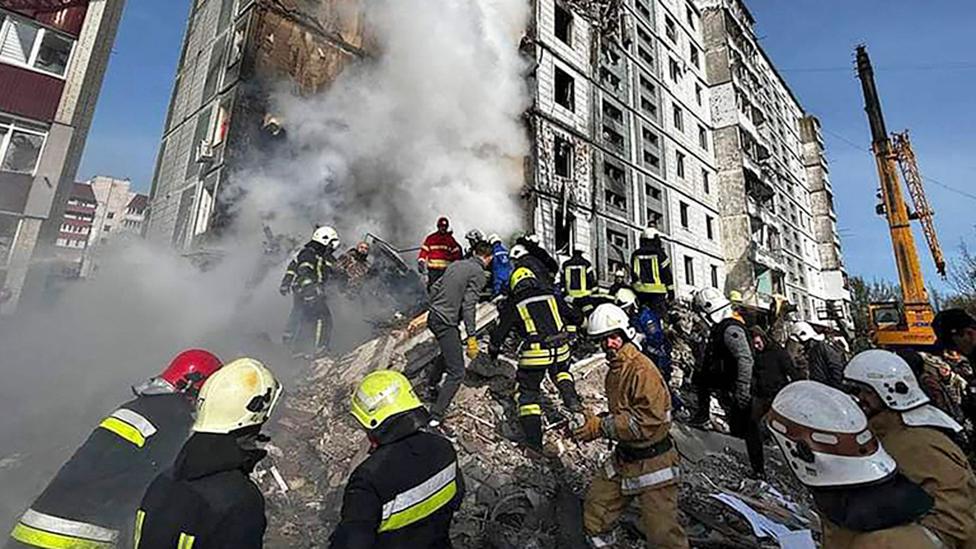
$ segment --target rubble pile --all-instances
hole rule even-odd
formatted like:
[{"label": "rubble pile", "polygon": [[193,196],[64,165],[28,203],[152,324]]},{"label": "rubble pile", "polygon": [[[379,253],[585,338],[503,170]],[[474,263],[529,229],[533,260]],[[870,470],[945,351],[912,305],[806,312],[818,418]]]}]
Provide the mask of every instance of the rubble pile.
[{"label": "rubble pile", "polygon": [[[568,437],[568,417],[550,380],[545,380],[543,407],[547,440],[559,449],[558,459],[528,455],[517,443],[522,438],[513,401],[515,370],[513,360],[503,357],[495,363],[481,357],[472,362],[447,419],[457,435],[458,454],[466,485],[466,498],[455,518],[452,536],[456,547],[524,548],[585,547],[582,526],[582,497],[593,473],[611,453],[606,443],[577,444]],[[268,547],[324,547],[338,519],[344,485],[352,470],[365,458],[369,444],[347,410],[352,387],[367,371],[388,366],[416,376],[438,353],[422,317],[365,344],[337,361],[319,360],[311,366],[306,381],[288,393],[283,410],[271,432],[275,445],[256,475],[268,499],[269,529],[266,541]],[[696,430],[676,423],[672,433],[682,457],[681,518],[695,547],[776,547],[773,538],[758,539],[749,523],[732,508],[711,496],[720,493],[732,494],[768,517],[792,529],[817,528],[806,497],[773,448],[768,449],[770,483],[747,480],[748,467],[742,442],[718,433]],[[593,410],[607,409],[602,387],[607,365],[600,354],[577,361],[573,368],[581,398]],[[638,528],[638,514],[633,510],[622,520],[617,547],[645,547]],[[494,307],[486,304],[478,312],[479,332],[494,322]]]}]

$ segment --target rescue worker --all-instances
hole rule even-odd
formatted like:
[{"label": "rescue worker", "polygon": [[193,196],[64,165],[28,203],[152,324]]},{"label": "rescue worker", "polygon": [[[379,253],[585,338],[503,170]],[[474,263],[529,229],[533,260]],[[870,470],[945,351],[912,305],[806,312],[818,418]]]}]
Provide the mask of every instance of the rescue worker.
[{"label": "rescue worker", "polygon": [[142,549],[261,549],[266,525],[264,496],[249,476],[256,465],[268,453],[260,446],[268,440],[260,431],[279,401],[283,389],[273,374],[260,362],[251,358],[240,358],[229,363],[210,378],[201,391],[197,404],[197,416],[192,428],[193,434],[184,445],[170,468],[156,477],[145,493],[135,515],[134,548]]},{"label": "rescue worker", "polygon": [[670,259],[663,248],[659,232],[651,226],[643,231],[639,242],[639,246],[632,254],[630,260],[632,287],[638,297],[638,303],[648,307],[662,317],[667,313],[667,304],[674,300],[674,283]]},{"label": "rescue worker", "polygon": [[[428,396],[437,395],[431,408],[430,426],[451,437],[450,429],[443,424],[446,412],[463,379],[465,371],[464,354],[472,361],[480,353],[477,338],[476,309],[482,288],[487,284],[487,271],[492,261],[492,247],[483,241],[475,247],[473,257],[452,263],[430,289],[429,310],[427,324],[429,330],[434,334],[440,349],[440,355],[428,370]],[[466,336],[464,348],[461,343],[460,322],[464,325]],[[443,376],[444,381],[438,392],[437,388]]]},{"label": "rescue worker", "polygon": [[559,270],[559,264],[554,257],[542,247],[540,238],[534,234],[528,234],[517,239],[516,244],[523,246],[530,256],[536,259],[538,263],[545,270],[534,270],[535,274],[542,280],[546,280],[551,286]]},{"label": "rescue worker", "polygon": [[752,410],[752,385],[754,360],[745,324],[723,293],[714,287],[697,290],[693,299],[693,306],[703,318],[710,329],[702,363],[694,378],[698,403],[697,412],[689,423],[702,426],[710,420],[710,400],[713,390],[716,394],[719,403],[725,411],[731,435],[745,440],[754,475],[760,478],[763,474],[763,462],[754,460],[763,453],[754,447],[762,443],[758,425],[751,420]]},{"label": "rescue worker", "polygon": [[964,453],[947,435],[960,432],[963,428],[948,415],[930,404],[907,363],[895,353],[877,349],[858,353],[844,369],[844,379],[856,387],[859,404],[868,418],[869,426],[897,463],[900,471],[910,480],[920,485],[935,500],[934,509],[919,521],[937,536],[949,548],[976,548],[976,480]]},{"label": "rescue worker", "polygon": [[584,257],[582,249],[573,250],[572,256],[563,263],[561,273],[561,287],[566,300],[572,304],[583,316],[588,315],[595,306],[591,300],[594,290],[598,288],[596,276],[592,264]]},{"label": "rescue worker", "polygon": [[967,358],[970,365],[976,366],[976,320],[968,313],[960,308],[942,310],[933,318],[932,328],[937,337],[937,343],[942,349],[959,352]]},{"label": "rescue worker", "polygon": [[380,370],[367,374],[352,396],[351,413],[365,430],[370,444],[369,456],[353,471],[345,489],[339,523],[330,538],[330,549],[372,549],[376,548],[435,549],[451,547],[449,534],[451,522],[464,497],[464,484],[456,453],[451,443],[439,435],[421,430],[427,421],[427,414],[405,375],[391,370]]},{"label": "rescue worker", "polygon": [[628,281],[627,273],[624,268],[620,267],[613,272],[613,281],[608,291],[611,296],[616,296],[620,289],[625,288],[632,289],[631,285]]},{"label": "rescue worker", "polygon": [[355,247],[350,249],[336,260],[336,266],[337,270],[344,274],[345,284],[346,291],[354,293],[358,292],[363,286],[370,271],[369,256],[370,247],[368,243],[364,241],[359,241]]},{"label": "rescue worker", "polygon": [[486,241],[484,234],[478,229],[470,229],[465,235],[465,239],[467,242],[468,246],[464,254],[464,259],[472,256],[474,248],[478,243]]},{"label": "rescue worker", "polygon": [[573,431],[574,438],[582,443],[604,438],[615,443],[614,452],[596,474],[584,498],[584,529],[594,547],[613,547],[613,527],[635,497],[639,501],[644,534],[650,547],[669,548],[685,548],[690,545],[677,518],[678,505],[679,455],[669,434],[671,423],[671,402],[669,392],[659,372],[633,343],[635,333],[625,312],[614,304],[602,304],[595,309],[588,322],[587,332],[590,337],[598,340],[607,357],[609,368],[604,381],[609,411],[597,417],[587,410],[581,425]]},{"label": "rescue worker", "polygon": [[[616,304],[626,312],[631,320],[631,325],[637,331],[639,347],[652,361],[660,371],[666,383],[670,382],[672,371],[672,364],[671,355],[672,347],[664,331],[661,320],[649,307],[639,307],[636,294],[630,288],[623,288],[616,293]],[[672,394],[673,403],[676,395]]]},{"label": "rescue worker", "polygon": [[[750,408],[750,421],[760,426],[763,419],[769,410],[773,400],[780,390],[792,382],[801,379],[788,352],[761,328],[757,326],[751,328],[750,333],[754,359],[752,387],[752,400]],[[765,478],[763,431],[759,429],[759,442],[747,446],[750,461],[754,466],[754,471],[759,478]]]},{"label": "rescue worker", "polygon": [[537,256],[531,255],[524,245],[516,244],[512,249],[510,253],[513,267],[513,271],[521,267],[531,270],[535,276],[537,281],[546,289],[554,289],[554,284],[553,271],[549,270],[545,264]]},{"label": "rescue worker", "polygon": [[300,315],[296,333],[293,340],[292,352],[297,356],[319,357],[325,354],[330,343],[333,325],[332,315],[328,302],[326,284],[339,276],[333,254],[340,244],[339,234],[331,227],[323,226],[315,229],[312,236],[289,266],[287,271],[295,273],[291,280],[291,290],[298,299]]},{"label": "rescue worker", "polygon": [[919,522],[932,509],[933,499],[919,486],[898,473],[895,461],[871,430],[863,413],[847,394],[817,382],[802,379],[783,388],[773,401],[766,424],[796,477],[810,491],[822,525],[824,549],[936,549],[943,546],[935,535]]},{"label": "rescue worker", "polygon": [[565,405],[569,410],[577,412],[582,411],[582,405],[576,390],[573,377],[569,370],[570,364],[569,336],[566,323],[578,323],[577,313],[557,299],[552,291],[544,288],[528,268],[520,267],[513,272],[510,285],[511,297],[501,305],[498,324],[490,336],[489,355],[495,361],[510,331],[515,328],[520,339],[518,368],[516,373],[518,410],[519,418],[529,448],[542,452],[542,426],[541,385],[547,371],[556,386]]},{"label": "rescue worker", "polygon": [[491,264],[492,282],[492,297],[496,298],[507,292],[511,275],[513,268],[508,249],[505,246],[498,234],[493,234],[488,237],[488,242],[492,247],[492,260]]},{"label": "rescue worker", "polygon": [[809,379],[820,382],[838,389],[843,389],[843,379],[844,363],[842,355],[837,349],[827,342],[825,336],[819,333],[807,322],[801,321],[793,324],[791,331],[791,338],[802,345],[803,353],[806,359]]},{"label": "rescue worker", "polygon": [[453,262],[462,259],[462,250],[460,245],[455,239],[450,229],[449,220],[445,217],[440,217],[437,222],[437,230],[426,237],[423,242],[418,257],[418,271],[421,275],[427,277],[427,288],[429,292],[433,285],[445,272],[448,266]]},{"label": "rescue worker", "polygon": [[162,467],[172,462],[187,437],[193,418],[193,404],[204,381],[221,367],[220,359],[206,350],[190,349],[179,353],[161,374],[133,388],[136,398],[123,404],[103,420],[60,470],[20,519],[12,531],[13,547],[32,547],[55,548],[69,547],[106,549],[126,545],[132,526],[132,514],[146,488]]},{"label": "rescue worker", "polygon": [[922,391],[929,400],[929,404],[938,408],[960,423],[965,420],[960,406],[961,398],[957,399],[951,392],[953,374],[947,363],[933,355],[925,354],[909,349],[900,349],[895,352],[909,365]]}]

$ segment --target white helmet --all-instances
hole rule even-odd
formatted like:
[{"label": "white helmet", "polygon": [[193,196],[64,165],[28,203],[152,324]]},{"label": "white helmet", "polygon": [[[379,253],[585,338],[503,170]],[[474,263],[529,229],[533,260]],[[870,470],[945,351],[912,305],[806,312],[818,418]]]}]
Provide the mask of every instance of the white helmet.
[{"label": "white helmet", "polygon": [[529,242],[533,243],[537,245],[541,245],[541,241],[539,236],[538,235],[533,233],[534,234],[529,234],[525,235],[525,240]]},{"label": "white helmet", "polygon": [[615,300],[617,305],[622,308],[625,309],[636,306],[637,300],[637,296],[635,292],[628,288],[620,288],[615,295]]},{"label": "white helmet", "polygon": [[693,307],[706,318],[709,323],[716,324],[732,315],[731,301],[718,289],[709,287],[696,291],[693,297]]},{"label": "white helmet", "polygon": [[510,259],[516,260],[528,255],[528,250],[522,245],[515,245],[510,252]]},{"label": "white helmet", "polygon": [[192,430],[196,432],[226,434],[247,427],[263,424],[270,416],[282,392],[282,387],[271,372],[260,361],[250,358],[240,358],[226,365],[208,378],[204,384],[197,401],[197,416]]},{"label": "white helmet", "polygon": [[826,338],[823,334],[819,334],[808,322],[802,321],[798,321],[793,324],[790,335],[793,339],[802,343],[805,343],[811,340],[822,341]]},{"label": "white helmet", "polygon": [[647,240],[652,240],[660,236],[660,232],[656,228],[652,227],[648,227],[642,230],[641,238]]},{"label": "white helmet", "polygon": [[492,233],[487,237],[487,241],[491,244],[496,244],[501,242],[501,239],[498,234],[494,233]]},{"label": "white helmet", "polygon": [[630,324],[629,318],[625,311],[616,305],[607,303],[598,306],[593,310],[588,319],[587,324],[587,332],[590,337],[596,338],[607,335],[618,331],[623,333],[628,340],[633,340],[636,336],[636,331]]},{"label": "white helmet", "polygon": [[466,240],[473,243],[480,242],[485,240],[484,235],[480,230],[476,229],[472,229],[467,232],[465,236]]},{"label": "white helmet", "polygon": [[888,408],[898,411],[905,411],[927,404],[930,400],[921,389],[911,368],[901,357],[889,351],[874,349],[862,352],[853,357],[844,370],[844,378],[850,381],[870,386]]},{"label": "white helmet", "polygon": [[803,484],[814,487],[825,487],[858,485],[879,481],[895,473],[896,463],[869,429],[865,415],[849,395],[818,382],[803,380],[792,383],[781,390],[773,401],[766,423],[792,470]]},{"label": "white helmet", "polygon": [[319,243],[334,251],[340,246],[340,239],[336,230],[329,226],[320,226],[313,233],[311,240]]}]

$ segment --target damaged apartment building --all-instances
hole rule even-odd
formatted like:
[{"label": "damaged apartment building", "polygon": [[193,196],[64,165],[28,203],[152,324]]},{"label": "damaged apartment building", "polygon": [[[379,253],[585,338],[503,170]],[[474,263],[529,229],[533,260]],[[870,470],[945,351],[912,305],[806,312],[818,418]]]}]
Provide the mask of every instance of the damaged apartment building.
[{"label": "damaged apartment building", "polygon": [[[846,311],[845,279],[818,121],[808,117],[756,42],[748,9],[739,0],[533,0],[529,26],[517,47],[531,63],[527,77],[533,101],[525,117],[532,147],[525,163],[525,225],[542,237],[545,246],[566,258],[574,248],[586,251],[604,281],[625,265],[643,227],[660,229],[670,251],[679,297],[705,285],[743,293],[746,304],[765,308],[777,293],[791,299],[804,317],[821,322],[827,309]],[[221,189],[234,167],[281,132],[262,97],[275,81],[290,79],[302,94],[324,89],[349,62],[365,55],[363,20],[355,0],[316,2],[308,0],[194,0],[153,181],[147,236],[186,250],[201,245],[225,217]]]}]

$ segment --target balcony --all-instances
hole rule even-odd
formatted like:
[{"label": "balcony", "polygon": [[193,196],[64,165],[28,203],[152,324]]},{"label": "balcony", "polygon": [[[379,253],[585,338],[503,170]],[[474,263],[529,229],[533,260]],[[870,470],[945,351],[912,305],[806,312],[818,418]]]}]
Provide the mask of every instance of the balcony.
[{"label": "balcony", "polygon": [[785,272],[785,265],[783,253],[781,249],[770,249],[756,242],[751,242],[750,258],[753,262],[764,266],[773,271]]}]

